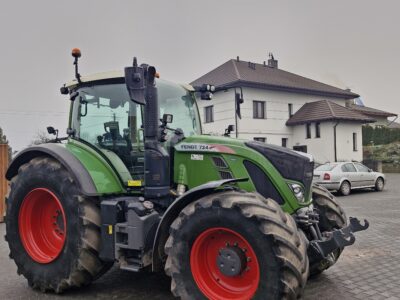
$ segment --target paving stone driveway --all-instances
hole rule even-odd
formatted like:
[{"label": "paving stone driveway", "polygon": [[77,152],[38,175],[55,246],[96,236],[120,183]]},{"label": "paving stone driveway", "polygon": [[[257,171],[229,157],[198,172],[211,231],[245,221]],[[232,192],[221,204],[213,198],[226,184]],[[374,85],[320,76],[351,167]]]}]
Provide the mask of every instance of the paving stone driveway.
[{"label": "paving stone driveway", "polygon": [[[367,218],[371,224],[368,231],[358,233],[356,244],[346,249],[337,264],[317,278],[309,280],[305,294],[305,299],[322,299],[326,300],[335,299],[345,300],[350,299],[400,299],[400,174],[389,174],[387,187],[382,193],[370,192],[356,192],[347,197],[338,197],[339,201],[345,208],[348,216],[357,216],[361,218]],[[71,291],[61,296],[50,294],[44,295],[29,288],[24,278],[18,276],[13,262],[8,259],[8,247],[1,237],[0,244],[0,299],[54,299],[61,300],[82,298],[89,299],[131,299],[135,300],[148,299],[174,299],[169,292],[169,281],[166,276],[155,274],[134,274],[122,271],[115,268],[100,279],[88,287]],[[4,236],[5,226],[0,224],[0,235]]]}]

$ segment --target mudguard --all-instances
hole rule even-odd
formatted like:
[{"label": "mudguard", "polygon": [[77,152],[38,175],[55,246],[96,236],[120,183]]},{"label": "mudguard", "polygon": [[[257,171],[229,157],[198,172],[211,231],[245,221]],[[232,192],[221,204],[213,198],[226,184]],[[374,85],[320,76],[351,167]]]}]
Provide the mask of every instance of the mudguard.
[{"label": "mudguard", "polygon": [[61,163],[75,179],[82,193],[87,196],[96,196],[100,194],[96,185],[90,173],[83,163],[69,150],[62,144],[48,143],[27,148],[20,152],[12,161],[6,173],[6,179],[10,180],[18,174],[19,167],[36,157],[44,156],[53,158]]},{"label": "mudguard", "polygon": [[153,246],[153,252],[152,265],[153,271],[157,271],[161,270],[163,257],[165,256],[164,249],[165,242],[168,238],[169,234],[169,229],[174,220],[178,217],[179,213],[189,204],[203,197],[216,192],[216,189],[220,188],[228,184],[239,182],[247,181],[249,178],[242,178],[240,179],[228,179],[224,180],[212,181],[202,185],[196,187],[188,191],[184,194],[175,200],[168,208],[164,214],[157,228]]}]

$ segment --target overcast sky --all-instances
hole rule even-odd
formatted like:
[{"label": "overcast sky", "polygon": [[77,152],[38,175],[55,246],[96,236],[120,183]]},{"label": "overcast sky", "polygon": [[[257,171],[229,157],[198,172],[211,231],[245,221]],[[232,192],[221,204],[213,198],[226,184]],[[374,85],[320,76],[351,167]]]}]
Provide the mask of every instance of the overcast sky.
[{"label": "overcast sky", "polygon": [[231,58],[237,58],[262,63],[271,51],[279,61],[279,68],[343,88],[349,88],[361,95],[366,105],[400,114],[400,100],[398,90],[400,83],[400,1],[352,1],[346,0],[324,1],[319,0],[273,1],[177,1],[173,0],[149,1],[56,1],[52,0],[18,1],[0,0],[0,125],[7,135],[13,148],[19,150],[29,144],[36,132],[52,125],[65,132],[69,102],[66,97],[59,94],[59,86],[73,78],[73,68],[70,50],[74,47],[81,48],[83,55],[80,66],[81,74],[121,69],[131,64],[133,55],[139,56],[139,62],[147,62],[156,66],[164,79],[181,82],[190,82]]}]

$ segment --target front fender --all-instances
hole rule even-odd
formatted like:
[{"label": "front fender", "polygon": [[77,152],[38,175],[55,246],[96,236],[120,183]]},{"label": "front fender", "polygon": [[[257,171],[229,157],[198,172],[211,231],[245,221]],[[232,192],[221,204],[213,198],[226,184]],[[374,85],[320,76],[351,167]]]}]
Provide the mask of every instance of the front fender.
[{"label": "front fender", "polygon": [[164,250],[164,245],[168,238],[169,234],[169,229],[174,220],[178,217],[180,212],[189,204],[197,200],[210,194],[215,193],[217,189],[231,183],[247,181],[249,178],[243,178],[239,179],[232,179],[213,181],[204,184],[196,187],[188,191],[184,194],[175,200],[168,208],[164,214],[158,226],[155,237],[153,247],[153,256],[152,260],[153,271],[159,271],[162,267],[162,260],[165,255]]}]

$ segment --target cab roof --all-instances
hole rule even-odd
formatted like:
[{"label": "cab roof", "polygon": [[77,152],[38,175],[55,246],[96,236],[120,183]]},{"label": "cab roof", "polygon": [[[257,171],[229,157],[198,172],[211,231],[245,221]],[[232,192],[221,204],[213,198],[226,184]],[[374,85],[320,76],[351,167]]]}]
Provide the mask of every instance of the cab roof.
[{"label": "cab roof", "polygon": [[[86,83],[99,81],[117,79],[124,79],[124,71],[109,71],[107,72],[96,73],[94,74],[81,76],[81,79],[82,83]],[[71,88],[75,88],[78,84],[78,80],[74,79],[68,83],[67,82],[66,87]],[[176,83],[189,91],[194,91],[194,89],[191,85],[187,84],[182,84]]]}]

